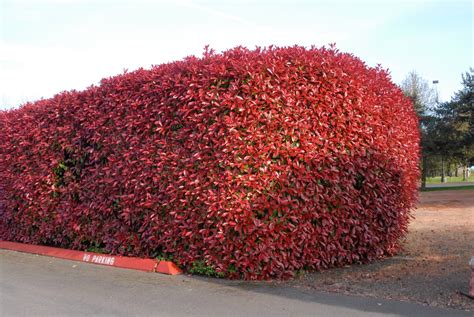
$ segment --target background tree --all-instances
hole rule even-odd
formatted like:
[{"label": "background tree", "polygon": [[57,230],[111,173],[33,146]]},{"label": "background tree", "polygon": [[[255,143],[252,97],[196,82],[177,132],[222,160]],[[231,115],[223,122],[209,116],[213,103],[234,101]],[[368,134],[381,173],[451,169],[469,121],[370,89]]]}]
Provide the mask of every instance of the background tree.
[{"label": "background tree", "polygon": [[441,181],[445,182],[446,165],[451,173],[453,165],[456,174],[459,166],[463,166],[463,181],[468,177],[468,167],[474,164],[474,69],[471,69],[462,76],[462,89],[456,93],[450,101],[442,103],[437,103],[437,94],[427,81],[413,71],[409,73],[400,86],[405,94],[412,99],[415,110],[419,116],[422,154],[422,191],[426,186],[426,178],[430,172],[432,177],[441,169]]},{"label": "background tree", "polygon": [[428,81],[423,78],[416,72],[412,70],[401,83],[401,88],[405,94],[407,96],[412,100],[416,112],[419,118],[420,126],[422,154],[421,158],[422,180],[422,189],[426,188],[426,183],[427,171],[429,163],[428,161],[430,156],[437,152],[437,145],[430,136],[436,128],[436,119],[432,114],[437,102],[437,93],[430,85]]},{"label": "background tree", "polygon": [[440,153],[450,156],[462,164],[463,170],[463,179],[465,180],[467,176],[467,168],[474,163],[474,69],[470,68],[469,72],[462,75],[462,82],[463,88],[455,94],[451,101],[441,104],[436,111],[438,119],[438,129],[442,136],[442,139],[437,140]]},{"label": "background tree", "polygon": [[401,84],[401,88],[406,95],[411,98],[414,104],[415,110],[421,119],[431,111],[435,108],[437,101],[437,94],[435,89],[431,86],[427,80],[422,77],[415,71],[411,71],[404,79]]}]

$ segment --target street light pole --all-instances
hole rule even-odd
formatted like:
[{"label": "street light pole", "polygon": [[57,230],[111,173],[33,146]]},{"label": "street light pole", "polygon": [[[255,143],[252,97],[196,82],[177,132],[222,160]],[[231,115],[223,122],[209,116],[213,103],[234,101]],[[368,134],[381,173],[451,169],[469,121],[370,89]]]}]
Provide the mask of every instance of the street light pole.
[{"label": "street light pole", "polygon": [[[444,155],[445,154],[441,153],[441,183],[445,183],[446,182],[445,171],[445,166]],[[439,96],[437,86],[439,82],[439,80],[433,80],[432,83],[434,86],[435,87],[436,101],[435,100],[437,107],[439,103]]]},{"label": "street light pole", "polygon": [[433,84],[435,88],[436,100],[436,101],[437,106],[439,102],[437,84],[438,86],[439,80],[433,80],[432,83]]}]

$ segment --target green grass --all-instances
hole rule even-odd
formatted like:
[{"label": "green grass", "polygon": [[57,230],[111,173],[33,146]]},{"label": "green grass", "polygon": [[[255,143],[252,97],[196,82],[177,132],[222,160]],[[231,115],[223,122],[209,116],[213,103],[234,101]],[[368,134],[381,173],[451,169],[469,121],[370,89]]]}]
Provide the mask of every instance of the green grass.
[{"label": "green grass", "polygon": [[[462,176],[454,177],[448,177],[447,175],[446,180],[447,183],[460,182],[464,182]],[[427,184],[440,184],[441,182],[441,177],[439,176],[435,177],[426,179]],[[465,182],[474,182],[474,174],[467,178]]]},{"label": "green grass", "polygon": [[211,277],[215,277],[222,278],[225,276],[223,272],[218,272],[213,268],[205,264],[205,262],[200,260],[197,260],[192,263],[192,267],[188,271],[193,274],[206,276]]},{"label": "green grass", "polygon": [[462,186],[444,187],[435,187],[427,188],[424,190],[422,191],[436,191],[453,190],[474,190],[474,185],[465,185],[467,186]]}]

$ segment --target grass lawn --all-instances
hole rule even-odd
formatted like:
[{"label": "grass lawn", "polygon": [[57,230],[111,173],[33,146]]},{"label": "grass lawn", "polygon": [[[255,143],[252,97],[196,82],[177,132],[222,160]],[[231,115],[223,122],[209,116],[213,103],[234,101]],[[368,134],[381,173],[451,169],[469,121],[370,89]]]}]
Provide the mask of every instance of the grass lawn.
[{"label": "grass lawn", "polygon": [[[441,177],[439,176],[431,178],[429,176],[426,181],[428,185],[429,184],[437,184],[441,183]],[[455,182],[463,182],[463,178],[462,176],[454,177],[448,177],[447,175],[446,180],[446,182],[450,183]],[[473,174],[464,181],[468,182],[474,182],[474,174]]]}]

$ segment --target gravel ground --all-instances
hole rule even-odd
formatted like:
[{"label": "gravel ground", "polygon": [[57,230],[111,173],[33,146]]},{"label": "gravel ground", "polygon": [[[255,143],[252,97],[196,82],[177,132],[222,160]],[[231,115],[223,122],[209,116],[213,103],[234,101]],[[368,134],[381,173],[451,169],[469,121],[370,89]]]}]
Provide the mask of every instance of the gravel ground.
[{"label": "gravel ground", "polygon": [[460,290],[467,293],[470,275],[469,260],[474,254],[474,190],[457,190],[452,191],[424,192],[420,194],[420,201],[417,209],[414,213],[415,218],[410,225],[409,232],[404,243],[404,251],[397,256],[379,261],[366,265],[357,265],[315,273],[307,273],[289,283],[295,287],[381,298],[394,299],[422,303],[430,306],[451,308],[474,311],[474,301],[459,294]]}]

